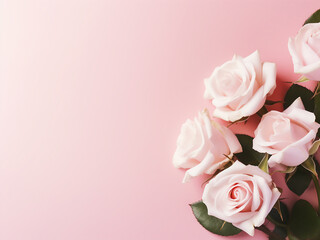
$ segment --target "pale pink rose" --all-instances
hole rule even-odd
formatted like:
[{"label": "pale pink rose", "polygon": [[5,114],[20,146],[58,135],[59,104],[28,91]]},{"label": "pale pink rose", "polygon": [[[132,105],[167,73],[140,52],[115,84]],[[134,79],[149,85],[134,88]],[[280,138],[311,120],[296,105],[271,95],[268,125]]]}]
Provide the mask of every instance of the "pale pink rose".
[{"label": "pale pink rose", "polygon": [[240,143],[232,131],[225,127],[220,125],[212,120],[207,112],[208,111],[202,111],[193,121],[189,119],[182,125],[180,134],[177,141],[177,148],[173,158],[173,163],[176,168],[187,168],[183,182],[187,182],[190,178],[198,176],[204,173],[209,174],[213,174],[218,169],[227,163],[234,153],[241,152],[242,150]]},{"label": "pale pink rose", "polygon": [[294,67],[294,72],[299,73],[312,80],[320,81],[320,23],[310,23],[303,26],[295,37],[289,38],[288,46],[292,59]]},{"label": "pale pink rose", "polygon": [[208,210],[208,214],[230,223],[252,236],[254,235],[254,227],[259,227],[264,223],[267,216],[280,196],[279,190],[275,187],[269,174],[266,173],[256,166],[247,165],[247,166],[238,161],[236,161],[233,165],[215,176],[205,187],[202,199]]},{"label": "pale pink rose", "polygon": [[207,79],[205,79],[205,90],[204,97],[207,99],[212,99],[212,104],[216,107],[212,115],[224,120],[233,122],[242,118],[250,116],[259,111],[263,106],[268,95],[272,94],[276,86],[276,67],[274,63],[265,62],[261,62],[259,51],[256,51],[245,58],[238,56],[234,56],[232,60],[225,63],[221,66],[215,68],[211,76]]},{"label": "pale pink rose", "polygon": [[297,166],[304,162],[309,157],[309,150],[315,138],[320,125],[315,122],[315,116],[313,112],[306,111],[300,98],[298,98],[283,112],[271,111],[264,115],[254,133],[255,137],[253,140],[253,149],[263,153],[267,153],[272,155],[269,160],[268,163],[270,167],[278,166],[282,168],[285,166]]}]

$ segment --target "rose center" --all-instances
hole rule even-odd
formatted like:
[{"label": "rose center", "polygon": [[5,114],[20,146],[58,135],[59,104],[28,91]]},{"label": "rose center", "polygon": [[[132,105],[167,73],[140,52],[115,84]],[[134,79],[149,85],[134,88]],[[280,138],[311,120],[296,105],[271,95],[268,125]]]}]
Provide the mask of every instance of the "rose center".
[{"label": "rose center", "polygon": [[273,146],[274,149],[281,150],[283,149],[292,143],[297,141],[304,137],[308,132],[304,127],[294,122],[287,118],[279,118],[272,124],[273,132],[271,136],[270,135],[270,140],[275,143]]},{"label": "rose center", "polygon": [[[248,181],[244,180],[245,181],[240,181],[232,186],[229,191],[228,195],[228,199],[230,202],[233,209],[237,209],[237,211],[244,212],[250,212],[259,210],[261,206],[263,201],[261,198],[261,193],[260,189],[255,189],[254,185],[252,181]],[[258,190],[258,194],[253,193],[255,192],[257,193]]]},{"label": "rose center", "polygon": [[229,199],[233,201],[238,201],[236,202],[240,201],[246,197],[248,191],[244,186],[238,185],[236,185],[230,190],[229,195]]},{"label": "rose center", "polygon": [[242,82],[242,81],[241,77],[234,73],[233,73],[227,72],[229,73],[225,73],[223,77],[217,82],[218,84],[219,92],[224,96],[233,96],[239,88]]}]

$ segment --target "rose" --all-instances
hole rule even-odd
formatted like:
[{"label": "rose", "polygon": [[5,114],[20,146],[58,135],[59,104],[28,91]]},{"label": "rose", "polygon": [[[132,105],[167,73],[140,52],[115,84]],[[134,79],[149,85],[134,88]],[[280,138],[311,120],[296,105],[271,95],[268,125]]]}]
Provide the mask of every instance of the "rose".
[{"label": "rose", "polygon": [[268,163],[270,167],[278,166],[282,168],[285,166],[296,166],[304,162],[309,157],[309,150],[315,138],[320,125],[315,122],[315,117],[314,113],[306,111],[300,98],[298,98],[283,112],[271,111],[263,116],[257,128],[254,132],[255,136],[253,140],[253,149],[264,153],[268,153],[272,155],[269,160]]},{"label": "rose", "polygon": [[247,166],[238,161],[236,161],[233,165],[215,176],[205,187],[202,199],[208,210],[208,214],[230,223],[252,236],[254,235],[254,226],[261,226],[264,222],[266,217],[273,207],[280,195],[279,190],[274,185],[270,175],[266,173],[256,166],[247,165]]},{"label": "rose", "polygon": [[301,28],[296,36],[292,38],[289,38],[288,45],[289,51],[291,55],[294,67],[294,72],[299,73],[303,75],[311,80],[315,80],[320,81],[320,23],[310,23],[305,25]]},{"label": "rose", "polygon": [[259,111],[264,104],[266,99],[266,96],[272,94],[276,86],[276,68],[274,63],[265,62],[261,63],[259,52],[256,51],[245,58],[238,56],[234,56],[232,60],[225,63],[222,66],[215,68],[211,76],[207,79],[205,79],[205,92],[204,97],[207,99],[212,99],[212,104],[216,107],[212,115],[224,120],[233,122],[245,117],[252,115]]},{"label": "rose", "polygon": [[180,134],[177,141],[177,147],[173,159],[174,166],[178,168],[190,168],[186,173],[183,182],[187,182],[190,178],[198,176],[204,173],[209,174],[213,174],[218,169],[226,164],[233,155],[233,153],[242,152],[241,146],[238,140],[231,130],[211,120],[207,111],[203,111],[192,121],[189,119],[182,125]]}]

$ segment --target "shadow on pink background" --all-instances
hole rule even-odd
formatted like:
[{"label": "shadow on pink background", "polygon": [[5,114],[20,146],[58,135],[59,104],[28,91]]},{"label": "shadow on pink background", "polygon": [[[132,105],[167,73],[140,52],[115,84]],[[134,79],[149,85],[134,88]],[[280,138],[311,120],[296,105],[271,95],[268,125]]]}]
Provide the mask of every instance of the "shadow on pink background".
[{"label": "shadow on pink background", "polygon": [[[295,81],[300,77],[294,73],[287,47],[288,37],[294,35],[307,17],[319,7],[318,1],[253,1],[210,0],[205,1],[175,0],[134,0],[130,1],[68,0],[1,0],[0,5],[0,238],[4,240],[109,240],[136,239],[157,240],[172,239],[195,240],[224,239],[208,232],[200,226],[194,218],[188,204],[200,200],[202,193],[202,178],[185,185],[181,183],[184,171],[173,168],[171,161],[181,124],[209,104],[202,98],[204,90],[203,79],[209,76],[215,67],[230,59],[234,53],[245,56],[259,48],[263,60],[276,62],[278,70],[278,81]],[[282,99],[286,88],[277,91],[273,99]],[[252,239],[244,233],[227,239]],[[255,239],[267,239],[263,234],[257,231]],[[235,125],[234,131],[241,132]]]}]

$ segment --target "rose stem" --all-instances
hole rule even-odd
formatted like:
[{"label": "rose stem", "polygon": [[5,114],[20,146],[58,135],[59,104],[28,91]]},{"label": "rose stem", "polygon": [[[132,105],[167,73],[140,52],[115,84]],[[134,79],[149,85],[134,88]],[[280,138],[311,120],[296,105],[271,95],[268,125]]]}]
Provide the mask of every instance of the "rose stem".
[{"label": "rose stem", "polygon": [[271,237],[276,240],[285,240],[285,238],[283,238],[272,232],[264,225],[259,226],[261,227],[257,227],[257,229],[263,232],[269,236],[270,237]]},{"label": "rose stem", "polygon": [[316,189],[318,200],[318,215],[320,215],[320,187],[319,182],[317,178],[314,174],[312,174],[312,178]]}]

